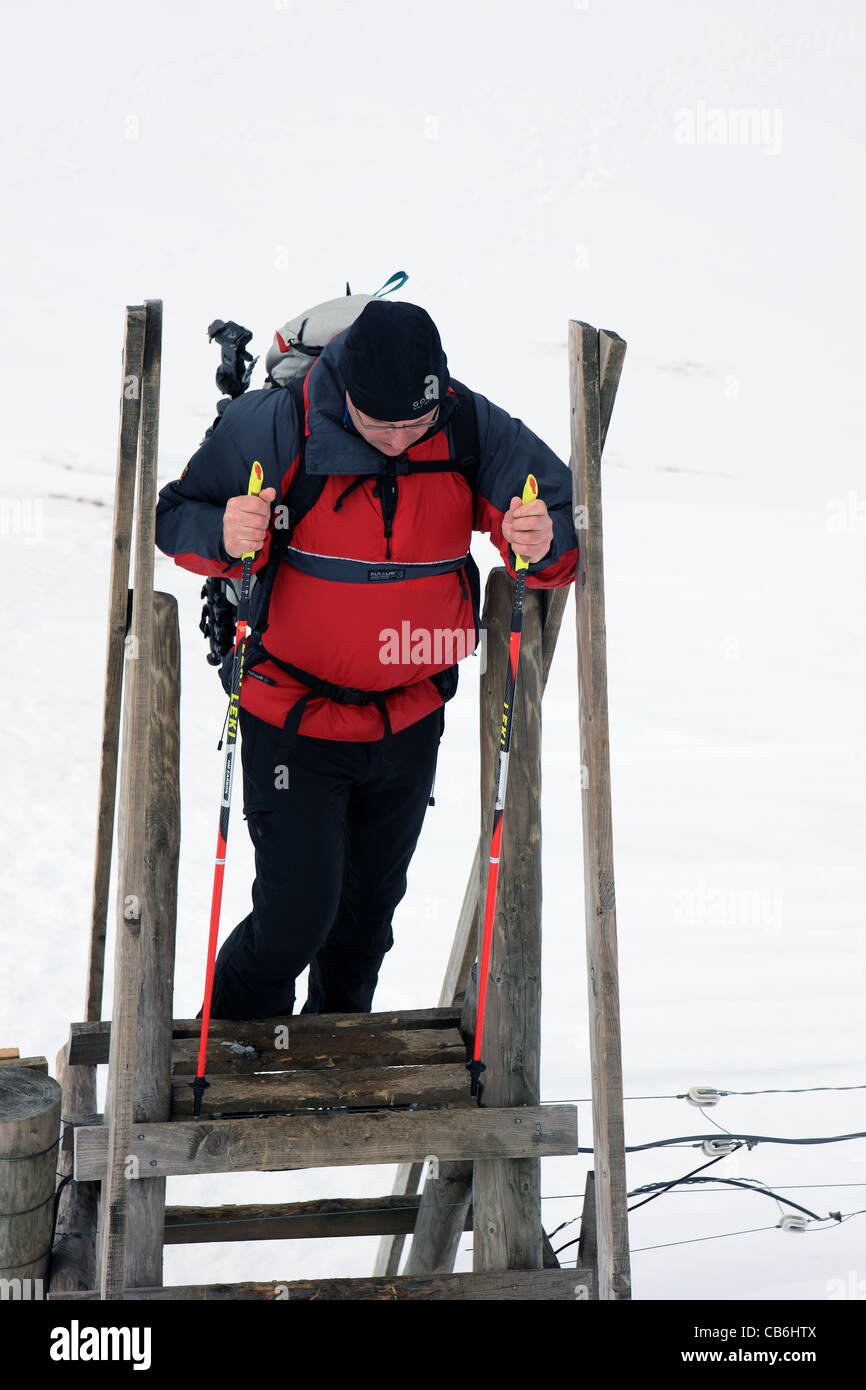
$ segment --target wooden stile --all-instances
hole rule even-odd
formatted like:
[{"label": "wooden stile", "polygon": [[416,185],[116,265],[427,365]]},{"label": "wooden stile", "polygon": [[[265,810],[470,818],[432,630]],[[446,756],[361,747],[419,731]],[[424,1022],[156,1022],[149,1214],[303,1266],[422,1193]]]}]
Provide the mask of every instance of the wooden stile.
[{"label": "wooden stile", "polygon": [[[491,574],[485,608],[489,663],[482,685],[482,826],[437,1009],[211,1023],[203,1117],[190,1119],[200,1020],[171,1020],[179,838],[178,753],[179,638],[175,600],[153,592],[161,303],[128,310],[124,376],[141,349],[141,405],[122,409],[116,499],[117,552],[112,572],[103,750],[86,1021],[73,1026],[67,1053],[58,1057],[68,1130],[58,1164],[75,1174],[61,1205],[51,1299],[234,1300],[575,1300],[628,1298],[629,1282],[610,800],[599,462],[626,350],[622,338],[579,323],[570,324],[574,509],[582,547],[577,586],[581,761],[590,769],[583,814],[596,1169],[588,1175],[577,1270],[562,1270],[541,1225],[540,1158],[577,1154],[577,1108],[539,1104],[541,875],[540,852],[540,710],[568,592],[527,590],[484,1042],[483,1105],[470,1099],[466,1043],[473,1031],[477,983],[470,978],[481,927],[513,583],[504,569]],[[162,1244],[381,1235],[375,1277],[162,1288]],[[165,1209],[165,1178],[185,1174],[290,1170],[383,1163],[400,1164],[390,1197]],[[113,702],[120,703],[120,672],[111,667],[119,637],[125,650],[115,993],[111,1024],[99,1021],[111,835]],[[141,434],[132,630],[124,645],[119,602],[131,489],[138,429]],[[461,1234],[474,1231],[474,1274],[451,1274]],[[109,1064],[105,1122],[95,1112],[95,1065]],[[396,1275],[405,1236],[413,1237],[404,1275]],[[416,1195],[427,1157],[436,1159],[421,1196]],[[95,1241],[93,1211],[97,1184],[103,1188]]]}]

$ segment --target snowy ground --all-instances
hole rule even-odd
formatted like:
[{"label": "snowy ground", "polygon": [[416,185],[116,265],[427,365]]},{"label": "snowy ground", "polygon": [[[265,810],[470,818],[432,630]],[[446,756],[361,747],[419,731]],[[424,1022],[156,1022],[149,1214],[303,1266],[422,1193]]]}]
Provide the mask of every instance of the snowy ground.
[{"label": "snowy ground", "polygon": [[[22,9],[8,16],[24,55],[6,90],[7,332],[3,337],[2,576],[9,611],[0,901],[3,905],[0,1042],[52,1057],[82,1010],[92,870],[122,304],[159,294],[166,311],[160,480],[176,477],[213,414],[215,357],[203,329],[217,314],[250,323],[262,353],[277,321],[342,287],[373,288],[399,267],[412,275],[403,297],[425,303],[439,323],[453,372],[522,418],[567,457],[567,318],[618,329],[630,344],[603,465],[614,833],[626,1097],[626,1120],[629,1145],[715,1130],[806,1138],[864,1131],[864,1090],[730,1097],[704,1115],[674,1097],[696,1083],[733,1091],[863,1085],[864,741],[866,502],[862,484],[863,120],[854,96],[863,56],[862,16],[854,4],[706,7],[541,3],[528,21],[520,4],[440,5],[435,33],[405,39],[398,4],[257,7],[239,35],[234,6],[151,6],[131,69],[117,63],[131,20],[91,3],[93,43],[85,48],[74,12],[57,9],[48,29]],[[825,1298],[866,1291],[862,1217],[795,1235],[776,1229],[777,1204],[739,1189],[704,1186],[668,1193],[631,1217],[635,1296],[645,1299]],[[590,1138],[573,610],[569,607],[545,700],[543,1099],[579,1098],[581,1143]],[[470,661],[449,716],[436,791],[376,999],[380,1008],[429,1006],[437,996],[477,830],[477,666]],[[195,1014],[200,997],[221,760],[215,749],[225,703],[198,633],[199,581],[158,556],[156,584],[179,595],[182,633],[182,845],[175,1013]],[[718,1163],[715,1175],[757,1179],[821,1215],[866,1207],[865,1143],[761,1146]],[[168,1248],[167,1283],[369,1273],[373,1240]],[[169,1201],[248,1201],[390,1192],[389,1168],[169,1180]],[[543,1162],[546,1229],[578,1216],[587,1161]],[[699,142],[702,106],[766,111],[763,137],[724,148]],[[223,931],[247,912],[251,856],[240,815],[233,821]],[[689,1147],[631,1155],[629,1189],[684,1174],[705,1159]],[[244,115],[232,128],[217,84],[237,76]],[[37,24],[42,79],[37,110],[28,97]],[[471,1268],[466,1237],[457,1267]],[[496,558],[477,538],[479,562]]]}]

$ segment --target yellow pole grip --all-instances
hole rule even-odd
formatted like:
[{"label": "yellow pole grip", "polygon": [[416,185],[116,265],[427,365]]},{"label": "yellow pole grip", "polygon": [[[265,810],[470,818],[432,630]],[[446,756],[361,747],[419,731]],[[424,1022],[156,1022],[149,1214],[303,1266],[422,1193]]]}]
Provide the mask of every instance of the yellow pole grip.
[{"label": "yellow pole grip", "polygon": [[[535,500],[538,495],[538,488],[536,478],[531,473],[527,477],[524,487],[521,500],[523,505]],[[530,562],[517,554],[515,567],[518,572],[528,568]]]},{"label": "yellow pole grip", "polygon": [[[248,495],[257,495],[262,491],[263,475],[263,470],[259,461],[254,461],[251,470],[248,487]],[[254,558],[256,552],[248,552],[241,557],[243,561]]]}]

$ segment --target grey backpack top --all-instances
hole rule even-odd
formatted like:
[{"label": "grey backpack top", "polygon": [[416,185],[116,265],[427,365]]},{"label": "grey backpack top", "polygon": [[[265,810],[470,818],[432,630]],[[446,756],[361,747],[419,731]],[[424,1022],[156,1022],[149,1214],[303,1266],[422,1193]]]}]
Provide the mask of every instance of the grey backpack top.
[{"label": "grey backpack top", "polygon": [[266,385],[282,387],[307,374],[314,360],[333,337],[351,325],[369,302],[401,287],[408,278],[406,272],[400,271],[391,276],[375,294],[351,294],[348,284],[345,295],[319,304],[285,323],[277,332],[266,358]]}]

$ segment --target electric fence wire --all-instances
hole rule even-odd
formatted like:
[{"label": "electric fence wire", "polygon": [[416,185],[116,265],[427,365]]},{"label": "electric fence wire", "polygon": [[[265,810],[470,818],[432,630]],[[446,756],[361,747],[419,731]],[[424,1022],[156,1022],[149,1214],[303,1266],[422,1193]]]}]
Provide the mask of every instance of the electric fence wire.
[{"label": "electric fence wire", "polygon": [[[860,1090],[866,1090],[866,1083],[851,1085],[802,1087],[798,1088],[773,1088],[747,1091],[729,1090],[718,1090],[718,1097],[795,1094],[807,1094],[823,1092],[842,1092]],[[623,1101],[664,1100],[682,1100],[687,1099],[688,1092],[673,1094],[624,1096]],[[592,1096],[543,1100],[539,1104],[544,1105],[591,1103]]]}]

